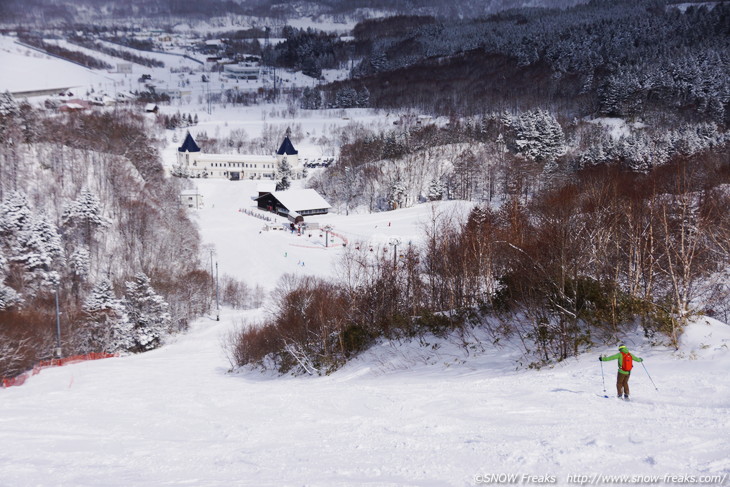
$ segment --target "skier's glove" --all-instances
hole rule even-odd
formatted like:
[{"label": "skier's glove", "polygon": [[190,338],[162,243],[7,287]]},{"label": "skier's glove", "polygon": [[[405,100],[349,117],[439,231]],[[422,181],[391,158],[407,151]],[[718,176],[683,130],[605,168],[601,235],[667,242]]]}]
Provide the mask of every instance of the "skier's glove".
[{"label": "skier's glove", "polygon": [[603,360],[603,356],[602,355],[598,357],[598,360],[601,361]]}]

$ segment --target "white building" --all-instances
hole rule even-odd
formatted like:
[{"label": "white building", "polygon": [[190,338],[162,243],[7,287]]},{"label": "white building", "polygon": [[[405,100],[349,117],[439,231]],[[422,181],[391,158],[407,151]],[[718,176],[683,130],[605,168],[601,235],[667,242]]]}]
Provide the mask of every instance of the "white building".
[{"label": "white building", "polygon": [[199,209],[203,207],[203,198],[197,189],[189,189],[181,191],[180,198],[181,206],[188,208],[195,209]]},{"label": "white building", "polygon": [[219,154],[204,154],[188,132],[182,146],[178,147],[176,173],[184,176],[210,178],[223,178],[231,180],[254,179],[273,180],[277,179],[279,165],[285,158],[292,168],[299,169],[298,151],[295,150],[289,138],[285,138],[275,155]]},{"label": "white building", "polygon": [[124,74],[132,74],[133,70],[133,64],[131,63],[117,63],[117,73]]},{"label": "white building", "polygon": [[224,76],[234,79],[257,80],[260,78],[261,67],[256,63],[239,63],[237,64],[230,64],[224,65],[223,70]]}]

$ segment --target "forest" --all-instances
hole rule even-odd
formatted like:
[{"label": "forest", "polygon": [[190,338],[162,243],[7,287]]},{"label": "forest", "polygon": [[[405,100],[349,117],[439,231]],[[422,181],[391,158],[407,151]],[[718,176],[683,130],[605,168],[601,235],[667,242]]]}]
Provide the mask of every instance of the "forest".
[{"label": "forest", "polygon": [[363,21],[355,29],[354,51],[363,58],[353,69],[350,81],[325,87],[323,93],[328,104],[334,105],[337,91],[343,85],[358,89],[366,87],[370,94],[370,105],[380,107],[409,107],[437,114],[477,115],[485,112],[507,109],[548,108],[570,118],[596,114],[625,117],[679,117],[683,120],[708,120],[727,125],[730,84],[728,77],[730,7],[722,3],[713,8],[691,7],[683,11],[663,2],[594,2],[567,10],[524,9],[477,19],[454,20],[407,16]]},{"label": "forest", "polygon": [[[66,356],[99,352],[141,352],[161,346],[169,335],[186,330],[190,321],[211,310],[214,282],[201,259],[199,232],[179,204],[180,180],[165,177],[159,156],[159,142],[149,121],[131,111],[54,114],[15,101],[6,93],[0,97],[0,142],[5,149],[0,154],[0,348],[0,376],[11,377],[52,356],[58,345]],[[247,285],[224,276],[220,283],[222,303],[235,307],[249,307],[254,299],[260,300]],[[61,312],[61,336],[53,328],[56,298]]]},{"label": "forest", "polygon": [[379,340],[456,335],[471,347],[474,329],[488,330],[495,342],[521,343],[528,365],[537,367],[574,356],[596,343],[613,342],[638,326],[652,342],[676,347],[684,325],[697,313],[728,319],[730,311],[730,228],[726,210],[730,189],[730,164],[727,132],[730,96],[730,11],[726,5],[679,10],[663,2],[592,2],[566,11],[531,9],[517,10],[479,19],[447,19],[428,16],[405,16],[364,21],[356,26],[353,50],[362,56],[348,80],[301,92],[300,107],[371,107],[407,110],[391,129],[376,131],[354,123],[340,134],[340,161],[308,182],[341,211],[386,211],[429,201],[461,198],[478,204],[465,222],[435,213],[424,245],[408,247],[396,257],[372,255],[365,245],[348,249],[339,282],[292,278],[281,283],[273,316],[229,339],[229,350],[239,364],[297,373],[327,374]]}]

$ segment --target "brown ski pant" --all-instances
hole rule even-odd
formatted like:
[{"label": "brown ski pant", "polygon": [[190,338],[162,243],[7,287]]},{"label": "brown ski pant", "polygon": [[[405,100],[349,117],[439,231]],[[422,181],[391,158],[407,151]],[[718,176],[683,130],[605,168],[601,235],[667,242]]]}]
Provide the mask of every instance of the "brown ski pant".
[{"label": "brown ski pant", "polygon": [[624,394],[628,396],[630,392],[629,391],[629,385],[628,385],[630,374],[623,374],[619,372],[617,375],[617,384],[616,382],[618,396],[620,397]]}]

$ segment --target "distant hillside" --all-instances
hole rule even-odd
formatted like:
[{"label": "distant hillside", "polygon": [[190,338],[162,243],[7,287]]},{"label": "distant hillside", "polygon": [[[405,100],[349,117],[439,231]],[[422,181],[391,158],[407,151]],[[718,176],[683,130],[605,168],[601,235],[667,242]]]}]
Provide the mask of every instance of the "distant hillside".
[{"label": "distant hillside", "polygon": [[195,0],[132,0],[122,3],[110,0],[5,0],[0,5],[0,15],[5,23],[33,23],[37,25],[57,22],[70,23],[86,22],[93,19],[132,18],[167,21],[171,18],[207,18],[228,15],[249,15],[263,17],[271,17],[281,20],[327,15],[334,16],[356,16],[361,19],[384,14],[427,15],[462,17],[475,17],[509,9],[527,7],[541,7],[564,8],[583,3],[587,0],[458,0],[454,1],[434,0],[421,0],[413,2],[404,2],[397,0],[330,0],[287,2],[272,0],[209,0],[202,2]]},{"label": "distant hillside", "polygon": [[343,89],[368,90],[370,107],[417,107],[425,111],[441,113],[479,114],[492,110],[553,106],[570,118],[598,113],[605,116],[642,117],[669,112],[689,120],[703,119],[727,126],[730,95],[730,48],[727,35],[730,24],[730,4],[689,8],[669,8],[661,2],[596,2],[568,9],[520,9],[476,19],[444,19],[420,17],[398,17],[363,21],[354,28],[354,50],[361,60],[351,72],[351,80],[325,89],[326,103],[339,106],[338,97]]}]

